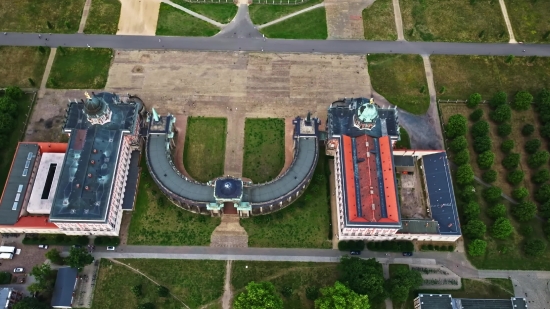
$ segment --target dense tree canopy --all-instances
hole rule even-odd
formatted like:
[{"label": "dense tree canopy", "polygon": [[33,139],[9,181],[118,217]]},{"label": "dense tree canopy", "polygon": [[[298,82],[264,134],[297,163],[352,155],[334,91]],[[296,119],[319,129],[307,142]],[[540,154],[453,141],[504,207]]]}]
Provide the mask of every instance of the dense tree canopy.
[{"label": "dense tree canopy", "polygon": [[262,282],[256,283],[252,281],[248,283],[247,287],[245,292],[241,292],[235,299],[233,306],[234,309],[283,309],[283,301],[280,296],[277,295],[274,285],[270,282]]},{"label": "dense tree canopy", "polygon": [[503,123],[497,126],[497,134],[501,137],[506,137],[511,134],[512,130],[512,127],[510,123]]},{"label": "dense tree canopy", "polygon": [[51,307],[48,303],[44,303],[37,299],[38,298],[29,297],[25,297],[20,301],[15,304],[12,308],[15,309],[51,309]]},{"label": "dense tree canopy", "polygon": [[512,233],[514,229],[512,225],[508,219],[506,218],[498,218],[493,225],[491,229],[492,234],[494,238],[501,239],[505,239],[509,237]]},{"label": "dense tree canopy", "polygon": [[522,182],[524,178],[524,172],[521,170],[512,170],[514,171],[510,171],[507,176],[507,180],[510,184],[515,185],[516,185]]},{"label": "dense tree canopy", "polygon": [[546,183],[544,184],[542,184],[535,192],[534,196],[536,201],[540,203],[545,203],[550,200],[550,184]]},{"label": "dense tree canopy", "polygon": [[455,153],[456,153],[465,149],[466,149],[468,144],[465,136],[460,136],[451,141],[449,145],[451,151]]},{"label": "dense tree canopy", "polygon": [[550,171],[546,169],[542,169],[538,171],[532,176],[532,181],[537,184],[540,184],[550,180]]},{"label": "dense tree canopy", "polygon": [[368,295],[371,304],[378,304],[383,302],[386,297],[386,292],[384,289],[384,279],[382,265],[374,259],[368,259],[366,260],[354,257],[343,257],[340,262],[338,267],[340,276],[338,281],[345,283],[353,291],[361,295]]},{"label": "dense tree canopy", "polygon": [[469,115],[470,120],[475,122],[479,120],[483,117],[483,110],[479,108],[475,110]]},{"label": "dense tree canopy", "polygon": [[495,110],[490,113],[490,117],[494,122],[499,123],[497,124],[503,123],[511,119],[511,109],[509,105],[505,104],[506,105],[501,105],[496,108]]},{"label": "dense tree canopy", "polygon": [[529,196],[529,191],[524,187],[520,187],[515,189],[512,191],[512,197],[517,200],[520,201],[524,199]]},{"label": "dense tree canopy", "polygon": [[367,295],[360,295],[356,293],[347,287],[343,284],[337,281],[333,286],[325,287],[320,290],[321,295],[315,302],[315,309],[370,309],[369,299]]},{"label": "dense tree canopy", "polygon": [[483,238],[483,236],[486,232],[486,226],[484,222],[478,219],[474,219],[469,221],[468,222],[463,228],[463,235],[467,237],[473,239]]},{"label": "dense tree canopy", "polygon": [[30,273],[35,279],[35,282],[31,284],[28,288],[29,292],[49,293],[53,290],[55,282],[55,272],[51,269],[50,264],[46,263],[34,266]]},{"label": "dense tree canopy", "polygon": [[500,203],[499,203],[492,206],[487,210],[487,214],[490,218],[495,219],[501,218],[502,217],[506,217],[507,213],[507,210],[504,204]]},{"label": "dense tree canopy", "polygon": [[540,239],[533,239],[526,241],[526,242],[524,246],[524,251],[527,255],[532,256],[539,256],[543,255],[546,249],[546,242]]},{"label": "dense tree canopy", "polygon": [[507,95],[505,92],[501,91],[498,91],[489,102],[489,104],[492,109],[496,109],[498,106],[505,105],[507,102]]},{"label": "dense tree canopy", "polygon": [[513,206],[511,210],[512,214],[516,217],[518,221],[523,222],[529,221],[535,217],[537,210],[537,206],[533,203],[529,201],[525,201]]},{"label": "dense tree canopy", "polygon": [[395,302],[401,303],[405,301],[408,297],[410,291],[415,289],[422,285],[423,281],[421,274],[417,271],[403,268],[399,268],[393,273],[391,277],[386,283],[388,293],[391,299]]},{"label": "dense tree canopy", "polygon": [[514,168],[518,167],[520,160],[520,155],[516,153],[509,153],[502,161],[502,166],[509,170],[516,169]]},{"label": "dense tree canopy", "polygon": [[457,184],[461,185],[462,186],[467,185],[472,183],[474,179],[474,174],[472,168],[469,164],[465,164],[460,166],[459,166],[456,173],[456,178]]},{"label": "dense tree canopy", "polygon": [[527,91],[520,91],[516,93],[514,100],[512,103],[512,107],[516,110],[520,110],[524,111],[529,109],[533,101],[533,96]]},{"label": "dense tree canopy", "polygon": [[477,107],[482,100],[481,94],[477,93],[472,93],[474,94],[471,94],[467,101],[467,105],[469,108],[473,108]]},{"label": "dense tree canopy", "polygon": [[467,149],[463,149],[455,154],[452,159],[453,159],[453,162],[459,166],[463,165],[469,162],[470,159],[469,152]]},{"label": "dense tree canopy", "polygon": [[447,124],[445,128],[446,130],[447,137],[452,139],[466,134],[467,128],[467,119],[463,116],[459,114],[455,114],[457,115],[452,115],[449,119]]},{"label": "dense tree canopy", "polygon": [[482,180],[487,183],[492,183],[495,181],[496,181],[498,175],[496,171],[491,169],[486,171],[482,174]]},{"label": "dense tree canopy", "polygon": [[540,140],[538,139],[532,139],[526,142],[524,147],[526,152],[530,154],[533,154],[538,151],[542,144]]},{"label": "dense tree canopy", "polygon": [[488,135],[489,131],[489,124],[488,122],[484,120],[480,120],[473,125],[470,130],[471,135],[475,138],[476,137]]},{"label": "dense tree canopy", "polygon": [[94,260],[93,256],[91,256],[85,248],[74,248],[73,246],[70,250],[69,255],[66,259],[66,264],[72,268],[76,268],[80,270],[84,268],[87,265],[91,264]]},{"label": "dense tree canopy", "polygon": [[542,150],[538,150],[540,151],[537,151],[528,158],[528,163],[529,167],[533,168],[537,168],[547,163],[550,156],[548,152],[549,151]]},{"label": "dense tree canopy", "polygon": [[492,186],[483,190],[482,195],[485,201],[486,201],[489,203],[498,201],[500,198],[502,193],[502,189],[499,188],[494,186]]},{"label": "dense tree canopy", "polygon": [[464,208],[463,212],[465,217],[467,221],[474,219],[475,219],[479,216],[480,212],[480,207],[478,203],[474,201],[471,201],[465,205]]},{"label": "dense tree canopy", "polygon": [[477,162],[480,169],[490,169],[494,162],[495,155],[493,152],[489,151],[486,151],[478,155]]},{"label": "dense tree canopy", "polygon": [[474,239],[468,246],[468,254],[472,256],[483,256],[485,253],[487,245],[486,241],[479,239]]},{"label": "dense tree canopy", "polygon": [[528,136],[532,135],[533,132],[534,134],[535,128],[533,124],[525,124],[522,128],[522,135],[527,137]]},{"label": "dense tree canopy", "polygon": [[488,136],[479,136],[474,139],[473,146],[474,150],[476,153],[480,153],[491,150],[492,145],[492,141],[490,137]]}]

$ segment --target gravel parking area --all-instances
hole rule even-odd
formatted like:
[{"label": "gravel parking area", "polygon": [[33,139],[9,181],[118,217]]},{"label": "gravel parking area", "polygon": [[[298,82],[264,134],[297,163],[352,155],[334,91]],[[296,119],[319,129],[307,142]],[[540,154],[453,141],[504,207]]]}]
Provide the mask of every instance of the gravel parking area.
[{"label": "gravel parking area", "polygon": [[23,267],[26,275],[31,271],[34,266],[44,263],[46,259],[45,256],[46,252],[51,249],[56,248],[61,251],[61,247],[54,246],[50,246],[47,250],[39,249],[37,245],[23,245],[21,242],[22,236],[16,238],[12,237],[2,237],[2,245],[7,246],[13,246],[17,249],[21,249],[21,253],[19,255],[15,255],[13,259],[9,260],[0,260],[0,271],[6,271],[11,273],[15,276],[22,277],[21,274],[14,274],[13,272],[14,268],[19,267]]}]

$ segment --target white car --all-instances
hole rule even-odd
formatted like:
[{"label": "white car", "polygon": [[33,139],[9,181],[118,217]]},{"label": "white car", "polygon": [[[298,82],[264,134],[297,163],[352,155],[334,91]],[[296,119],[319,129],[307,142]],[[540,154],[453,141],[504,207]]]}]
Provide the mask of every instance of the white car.
[{"label": "white car", "polygon": [[115,251],[116,247],[112,246],[108,246],[107,249],[109,251]]},{"label": "white car", "polygon": [[15,273],[22,273],[24,272],[24,268],[20,267],[16,268],[12,271]]},{"label": "white car", "polygon": [[39,245],[38,247],[41,249],[48,249],[48,245]]}]

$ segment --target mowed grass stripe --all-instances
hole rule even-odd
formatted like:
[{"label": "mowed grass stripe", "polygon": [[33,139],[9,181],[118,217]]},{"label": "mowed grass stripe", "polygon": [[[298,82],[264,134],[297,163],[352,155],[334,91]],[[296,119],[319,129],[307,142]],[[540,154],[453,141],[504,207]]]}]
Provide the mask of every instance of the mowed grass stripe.
[{"label": "mowed grass stripe", "polygon": [[249,6],[249,14],[253,24],[261,25],[282,17],[304,9],[322,2],[322,0],[310,0],[305,3],[297,5],[280,5],[258,4],[253,4]]},{"label": "mowed grass stripe", "polygon": [[327,38],[328,34],[326,18],[326,12],[324,6],[298,15],[265,28],[261,29],[261,32],[265,34],[265,36],[270,38],[293,39],[318,39],[323,40]]},{"label": "mowed grass stripe", "polygon": [[207,17],[218,22],[226,24],[230,22],[233,19],[237,12],[238,6],[231,1],[227,3],[190,3],[184,0],[175,0],[171,1],[183,7]]},{"label": "mowed grass stripe", "polygon": [[364,36],[366,40],[397,40],[397,34],[395,22],[393,5],[392,0],[377,0],[370,6],[364,9],[362,13],[364,32]]},{"label": "mowed grass stripe", "polygon": [[83,33],[98,34],[116,34],[118,29],[118,25],[121,7],[121,4],[119,0],[93,0],[91,6],[89,17],[86,21],[86,25]]},{"label": "mowed grass stripe", "polygon": [[[33,87],[39,87],[41,81],[43,76],[48,57],[50,52],[50,48],[44,47],[44,53],[41,53],[37,47],[7,46],[2,46],[0,49],[0,59],[5,59],[0,67],[0,87],[17,86],[24,88]],[[30,78],[34,81],[35,85],[31,85],[28,79]]]},{"label": "mowed grass stripe", "polygon": [[112,49],[100,48],[58,48],[55,57],[50,73],[47,84],[47,88],[68,89],[101,89],[105,87],[109,69],[113,54]]},{"label": "mowed grass stripe", "polygon": [[220,31],[220,29],[209,23],[194,17],[184,12],[165,3],[160,3],[159,14],[157,24],[156,35],[173,36],[211,37]]}]

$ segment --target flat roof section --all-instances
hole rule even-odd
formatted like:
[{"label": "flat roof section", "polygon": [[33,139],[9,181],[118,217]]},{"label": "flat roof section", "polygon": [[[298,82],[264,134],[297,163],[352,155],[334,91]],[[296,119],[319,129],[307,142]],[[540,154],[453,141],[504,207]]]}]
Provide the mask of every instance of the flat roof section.
[{"label": "flat roof section", "polygon": [[125,188],[122,206],[122,210],[133,210],[136,196],[139,176],[139,170],[140,172],[139,166],[140,152],[136,150],[131,153],[130,163],[128,171],[127,180]]},{"label": "flat roof section", "polygon": [[65,153],[43,153],[41,157],[37,173],[27,207],[27,212],[34,214],[50,214],[59,178],[61,173],[62,165],[65,155]]},{"label": "flat roof section", "polygon": [[61,267],[58,271],[54,289],[51,302],[51,307],[65,307],[69,308],[72,307],[73,292],[74,292],[78,274],[78,270],[75,268],[65,267]]},{"label": "flat roof section", "polygon": [[448,294],[420,294],[418,295],[420,302],[420,309],[454,309],[452,296]]},{"label": "flat roof section", "polygon": [[411,156],[407,156],[395,155],[393,156],[394,162],[396,167],[414,167],[414,158]]},{"label": "flat roof section", "polygon": [[382,207],[385,206],[381,203],[380,194],[380,189],[378,183],[376,156],[374,152],[376,144],[374,138],[364,135],[363,136],[356,138],[354,142],[356,150],[356,156],[354,160],[357,175],[355,179],[358,183],[359,187],[360,206],[362,217],[366,219],[369,222],[376,222],[382,219]]},{"label": "flat roof section", "polygon": [[19,143],[16,151],[4,189],[1,202],[0,203],[0,225],[12,225],[16,223],[19,217],[25,193],[27,191],[32,172],[39,149],[39,145],[32,143]]}]

